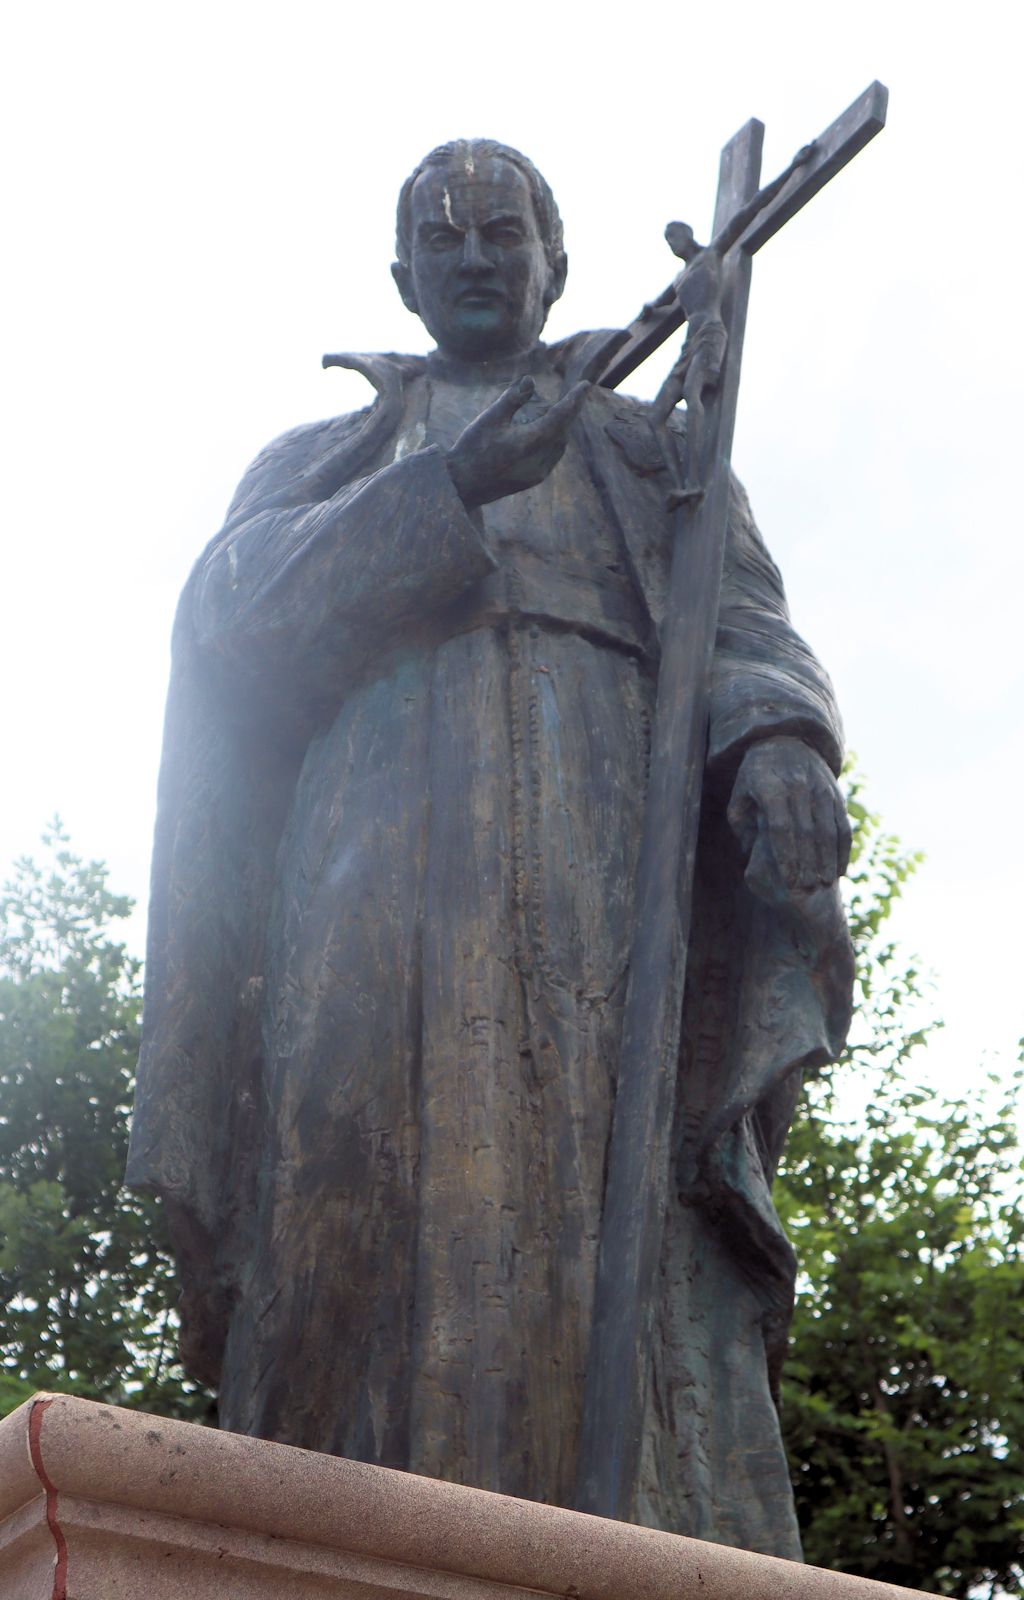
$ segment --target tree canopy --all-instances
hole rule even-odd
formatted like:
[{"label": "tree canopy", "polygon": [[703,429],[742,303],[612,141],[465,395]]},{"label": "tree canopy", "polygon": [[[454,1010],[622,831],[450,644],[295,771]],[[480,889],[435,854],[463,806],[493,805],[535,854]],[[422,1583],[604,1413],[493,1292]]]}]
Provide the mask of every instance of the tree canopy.
[{"label": "tree canopy", "polygon": [[158,1204],[151,1196],[130,1193],[121,1187],[140,1027],[139,964],[109,932],[131,910],[131,901],[109,891],[105,867],[74,855],[58,822],[45,833],[42,861],[21,860],[0,896],[0,1410],[8,1410],[38,1388],[50,1388],[159,1412],[189,1416],[203,1413],[207,1399],[186,1379],[174,1360],[176,1281]]},{"label": "tree canopy", "polygon": [[858,964],[858,1019],[848,1051],[832,1070],[807,1086],[805,1107],[790,1136],[775,1196],[801,1262],[798,1301],[783,1389],[783,1422],[806,1558],[816,1564],[949,1595],[1024,1591],[1024,1191],[1015,1115],[1020,1068],[1006,1080],[968,1062],[962,1094],[942,1100],[916,1080],[914,1052],[929,1032],[918,973],[887,935],[886,920],[916,862],[864,807],[856,783],[849,794],[856,844],[848,897]]}]

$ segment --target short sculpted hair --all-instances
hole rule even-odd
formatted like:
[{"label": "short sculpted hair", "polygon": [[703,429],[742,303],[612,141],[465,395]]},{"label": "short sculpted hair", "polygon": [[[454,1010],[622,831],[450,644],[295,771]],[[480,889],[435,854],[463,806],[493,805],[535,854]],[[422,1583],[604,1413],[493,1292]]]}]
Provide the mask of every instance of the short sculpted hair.
[{"label": "short sculpted hair", "polygon": [[563,232],[561,218],[550,187],[533,163],[517,150],[497,141],[477,138],[450,141],[435,148],[419,164],[403,184],[398,201],[396,250],[399,261],[407,267],[411,254],[411,195],[416,180],[429,168],[462,165],[470,167],[478,160],[501,159],[516,167],[523,175],[529,187],[539,230],[549,262],[553,264],[563,250]]}]

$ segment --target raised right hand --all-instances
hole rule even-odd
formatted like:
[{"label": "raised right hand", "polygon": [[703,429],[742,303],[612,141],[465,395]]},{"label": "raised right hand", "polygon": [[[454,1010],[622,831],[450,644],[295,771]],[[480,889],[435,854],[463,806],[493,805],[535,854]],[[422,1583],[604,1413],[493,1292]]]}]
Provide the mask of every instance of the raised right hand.
[{"label": "raised right hand", "polygon": [[566,448],[570,429],[592,385],[581,381],[539,416],[528,423],[513,423],[514,414],[535,394],[534,379],[525,376],[512,385],[466,427],[445,456],[451,477],[468,510],[536,485],[551,472]]}]

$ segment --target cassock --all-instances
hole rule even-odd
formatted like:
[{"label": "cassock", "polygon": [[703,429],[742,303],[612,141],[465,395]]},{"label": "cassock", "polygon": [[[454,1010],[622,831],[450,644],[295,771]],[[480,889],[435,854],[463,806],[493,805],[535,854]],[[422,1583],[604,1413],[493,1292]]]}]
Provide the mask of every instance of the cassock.
[{"label": "cassock", "polygon": [[[441,358],[351,358],[379,390],[369,411],[293,430],[258,456],[186,588],[177,619],[153,874],[144,1035],[129,1177],[164,1194],[183,1282],[184,1354],[194,1372],[218,1384],[221,1427],[558,1504],[572,1504],[586,1358],[671,538],[664,455],[641,402],[595,389],[559,464],[538,486],[467,513],[443,455],[467,423],[526,369],[535,376],[538,405],[557,398],[588,343],[574,339],[513,364],[465,367]],[[794,1260],[770,1201],[770,1185],[803,1071],[836,1055],[848,1024],[851,954],[835,887],[770,904],[751,895],[723,810],[738,763],[751,742],[783,734],[806,740],[838,771],[841,734],[827,677],[790,625],[781,580],[735,486],[718,634],[674,1151],[636,1521],[783,1556],[800,1556],[775,1401],[793,1294]]]}]

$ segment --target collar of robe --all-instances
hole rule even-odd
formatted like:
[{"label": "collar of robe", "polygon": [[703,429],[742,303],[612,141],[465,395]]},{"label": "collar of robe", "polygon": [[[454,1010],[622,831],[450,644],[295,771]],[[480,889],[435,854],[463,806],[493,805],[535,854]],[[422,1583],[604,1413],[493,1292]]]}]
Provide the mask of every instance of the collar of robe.
[{"label": "collar of robe", "polygon": [[477,387],[509,383],[522,376],[540,371],[550,364],[550,352],[547,345],[539,343],[531,350],[488,362],[467,362],[436,349],[426,357],[427,374],[455,384]]}]

